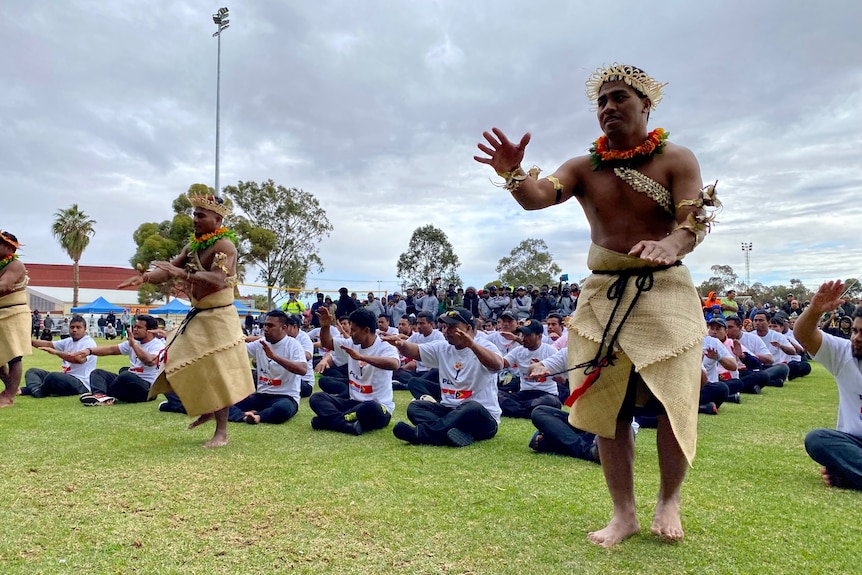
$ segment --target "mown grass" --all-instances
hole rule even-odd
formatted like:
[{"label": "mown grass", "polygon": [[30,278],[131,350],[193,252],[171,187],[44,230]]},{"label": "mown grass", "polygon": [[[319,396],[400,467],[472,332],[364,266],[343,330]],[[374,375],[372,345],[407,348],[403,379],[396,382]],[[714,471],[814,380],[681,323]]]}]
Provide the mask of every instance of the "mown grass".
[{"label": "mown grass", "polygon": [[[825,488],[801,441],[812,427],[834,427],[837,396],[831,377],[817,365],[811,376],[758,396],[743,396],[743,405],[725,405],[717,417],[701,416],[698,457],[684,487],[685,542],[673,546],[659,542],[647,533],[658,483],[654,430],[642,430],[637,438],[636,488],[643,533],[608,551],[586,543],[585,532],[605,525],[612,510],[599,466],[582,461],[532,453],[526,446],[533,429],[527,421],[504,420],[497,438],[463,449],[406,446],[385,429],[356,438],[310,429],[310,411],[304,402],[296,418],[281,426],[231,424],[229,447],[210,451],[199,447],[213,432],[208,426],[188,432],[186,417],[158,412],[155,403],[84,409],[75,398],[19,399],[13,408],[0,411],[0,490],[0,573],[17,573],[459,573],[520,574],[593,573],[858,573],[862,494]],[[56,368],[57,360],[38,351],[25,365]],[[409,395],[398,391],[395,420],[403,419]],[[99,367],[118,370],[124,358],[99,358]]]}]

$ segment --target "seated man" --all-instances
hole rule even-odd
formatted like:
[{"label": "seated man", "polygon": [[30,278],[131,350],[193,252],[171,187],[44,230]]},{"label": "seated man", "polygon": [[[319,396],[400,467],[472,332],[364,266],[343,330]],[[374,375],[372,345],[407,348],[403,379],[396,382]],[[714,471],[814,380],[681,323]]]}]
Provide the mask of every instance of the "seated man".
[{"label": "seated man", "polygon": [[[408,361],[396,372],[395,377],[410,391],[414,398],[418,399],[425,395],[430,395],[439,400],[438,370],[428,366],[420,361],[407,357]],[[425,310],[418,314],[416,320],[417,331],[409,335],[406,341],[417,345],[437,341],[446,341],[442,331],[435,328],[435,316]]]},{"label": "seated man", "polygon": [[738,316],[731,316],[729,321],[722,318],[714,318],[708,325],[708,335],[720,341],[725,348],[730,352],[734,359],[736,364],[734,368],[729,370],[724,368],[720,363],[717,367],[719,380],[727,385],[729,394],[728,401],[741,404],[741,392],[756,394],[761,393],[762,387],[768,384],[769,377],[765,372],[749,370],[745,363],[747,359],[755,357],[738,340],[730,337],[731,330],[730,325],[734,325],[734,333],[738,336],[741,331]]},{"label": "seated man", "polygon": [[[789,369],[786,365],[775,362],[772,352],[756,331],[747,332],[736,329],[736,322],[733,316],[726,318],[728,329],[728,336],[734,339],[738,339],[743,346],[750,350],[752,355],[761,365],[748,368],[751,369],[758,369],[766,373],[768,377],[767,386],[782,387],[789,374]],[[763,318],[763,311],[756,314]],[[768,323],[766,323],[767,328],[768,332]]]},{"label": "seated man", "polygon": [[[732,354],[721,341],[708,335],[703,338],[702,374],[699,407],[699,413],[705,414],[716,415],[720,406],[729,398],[729,388],[727,384],[720,380],[718,369],[719,364],[727,370],[736,369],[736,361]],[[709,320],[709,325],[717,325],[726,324],[724,318],[720,316],[715,316]]]},{"label": "seated man", "polygon": [[769,329],[784,336],[795,352],[790,354],[788,350],[780,349],[776,349],[775,353],[779,362],[786,364],[789,370],[788,381],[803,377],[811,373],[811,368],[810,364],[802,360],[802,355],[805,351],[803,346],[794,338],[792,333],[788,329],[786,320],[778,314],[769,320]]},{"label": "seated man", "polygon": [[326,429],[360,436],[363,432],[387,427],[394,408],[392,384],[392,372],[399,367],[398,355],[393,347],[376,336],[377,318],[373,312],[364,308],[357,309],[349,315],[351,338],[332,338],[329,328],[332,322],[332,317],[326,308],[321,307],[318,311],[321,327],[320,339],[323,346],[332,350],[333,357],[347,361],[349,398],[322,392],[314,393],[309,400],[309,405],[316,415],[310,422],[314,429]]},{"label": "seated man", "polygon": [[111,405],[117,400],[128,403],[147,402],[149,390],[159,373],[159,355],[165,347],[165,340],[154,335],[153,331],[159,328],[155,318],[149,315],[137,315],[128,334],[128,340],[116,345],[87,348],[77,354],[84,358],[92,356],[125,355],[129,357],[130,367],[116,374],[98,368],[90,374],[90,387],[91,393],[82,395],[80,401],[86,405]]},{"label": "seated man", "polygon": [[96,342],[87,334],[86,319],[76,314],[69,323],[70,338],[54,341],[33,340],[30,345],[62,358],[61,373],[47,371],[40,368],[29,368],[24,376],[26,387],[21,390],[23,395],[31,395],[35,398],[42,398],[52,395],[60,396],[79,395],[90,392],[90,375],[96,366],[96,357],[79,357],[76,353],[96,346]]},{"label": "seated man", "polygon": [[298,322],[293,316],[289,316],[279,310],[268,312],[263,329],[263,338],[246,343],[247,354],[255,360],[257,379],[255,392],[230,407],[228,417],[229,421],[253,424],[264,423],[277,424],[284,423],[297,413],[300,400],[300,382],[308,368],[306,353],[297,339],[289,335],[289,327],[299,330]]},{"label": "seated man", "polygon": [[837,307],[846,287],[841,281],[831,281],[821,285],[795,323],[794,334],[797,340],[835,377],[838,389],[838,410],[837,429],[815,429],[805,437],[805,449],[812,458],[823,467],[821,473],[827,486],[862,490],[862,420],[859,416],[862,403],[862,314],[862,308],[857,308],[853,315],[852,334],[849,340],[824,333],[816,327],[821,314]]},{"label": "seated man", "polygon": [[416,427],[400,422],[392,429],[395,437],[413,444],[448,445],[463,447],[471,444],[476,440],[491,439],[497,432],[501,411],[497,398],[496,374],[503,366],[503,359],[492,342],[475,337],[472,313],[464,308],[456,308],[439,316],[445,326],[444,341],[416,344],[392,336],[386,339],[398,348],[403,355],[421,361],[430,367],[439,369],[440,402],[419,400],[408,404],[407,417]]},{"label": "seated man", "polygon": [[304,356],[307,361],[307,369],[305,374],[301,377],[300,386],[300,396],[308,398],[312,394],[315,381],[313,361],[314,345],[309,333],[302,329],[304,317],[297,315],[288,315],[286,318],[288,336],[297,340],[304,352]]},{"label": "seated man", "polygon": [[391,326],[389,316],[385,314],[380,314],[377,321],[378,331],[378,336],[391,335],[397,335],[399,332],[397,328]]},{"label": "seated man", "polygon": [[515,329],[515,333],[522,336],[521,345],[511,350],[504,358],[504,367],[517,369],[520,380],[520,389],[512,391],[498,390],[498,400],[503,416],[519,418],[529,418],[533,409],[541,404],[555,408],[562,407],[556,382],[552,380],[540,381],[526,379],[530,363],[542,361],[557,352],[551,345],[542,342],[543,326],[541,322],[529,319]]}]

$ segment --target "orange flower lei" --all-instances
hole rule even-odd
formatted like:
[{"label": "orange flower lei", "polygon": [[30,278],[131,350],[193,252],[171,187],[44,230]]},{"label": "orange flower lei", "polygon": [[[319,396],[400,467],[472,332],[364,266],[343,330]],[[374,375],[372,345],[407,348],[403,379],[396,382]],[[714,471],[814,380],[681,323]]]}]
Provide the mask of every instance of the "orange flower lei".
[{"label": "orange flower lei", "polygon": [[608,138],[604,134],[595,141],[590,149],[591,162],[595,170],[602,168],[604,163],[613,162],[617,162],[627,160],[640,156],[644,156],[648,157],[661,152],[669,135],[663,128],[657,128],[648,134],[647,139],[637,147],[626,150],[610,150],[608,146]]},{"label": "orange flower lei", "polygon": [[234,244],[238,243],[237,235],[234,232],[223,226],[209,233],[198,236],[193,235],[190,240],[189,245],[189,249],[192,253],[207,248],[215,244],[221,237],[226,237],[231,240]]}]

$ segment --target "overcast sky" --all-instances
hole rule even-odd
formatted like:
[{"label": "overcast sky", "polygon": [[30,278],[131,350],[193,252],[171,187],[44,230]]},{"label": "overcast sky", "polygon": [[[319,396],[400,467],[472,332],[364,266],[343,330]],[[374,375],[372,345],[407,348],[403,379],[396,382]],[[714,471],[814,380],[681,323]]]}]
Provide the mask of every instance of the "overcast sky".
[{"label": "overcast sky", "polygon": [[[319,247],[326,271],[308,280],[308,288],[396,289],[396,262],[415,228],[431,222],[447,234],[461,260],[464,285],[494,280],[496,262],[526,237],[544,238],[561,269],[575,278],[585,276],[589,231],[577,201],[535,212],[523,212],[505,191],[490,185],[491,169],[472,160],[482,132],[496,125],[514,138],[532,132],[524,165],[538,164],[548,174],[569,157],[584,154],[600,131],[584,92],[584,81],[593,69],[616,61],[635,64],[669,86],[651,122],[698,155],[705,183],[717,180],[724,207],[718,227],[686,261],[697,283],[709,276],[712,264],[729,264],[744,279],[743,242],[752,242],[751,280],[772,284],[799,278],[811,287],[824,279],[862,275],[859,222],[862,217],[862,1],[765,1],[561,2],[552,0],[469,2],[451,0],[286,2],[282,0],[246,0],[231,5],[231,26],[222,36],[221,185],[269,179],[316,195],[335,230]],[[75,203],[96,221],[96,234],[81,263],[125,266],[134,251],[132,232],[142,222],[169,219],[172,200],[195,182],[214,184],[216,42],[211,15],[220,5],[206,2],[4,0],[0,28],[0,151],[1,227],[19,235],[23,262],[66,263],[68,259],[49,234],[53,213]]]}]

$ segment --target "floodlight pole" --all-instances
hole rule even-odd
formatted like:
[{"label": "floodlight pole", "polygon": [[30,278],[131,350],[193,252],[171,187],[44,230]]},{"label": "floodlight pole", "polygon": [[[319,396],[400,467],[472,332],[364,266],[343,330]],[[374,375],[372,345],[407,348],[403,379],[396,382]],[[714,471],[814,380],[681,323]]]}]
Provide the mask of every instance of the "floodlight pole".
[{"label": "floodlight pole", "polygon": [[745,259],[745,266],[746,288],[750,291],[750,253],[754,245],[750,242],[741,242],[741,248],[744,253]]},{"label": "floodlight pole", "polygon": [[213,35],[217,40],[217,77],[216,110],[216,128],[215,151],[215,185],[214,190],[216,195],[220,195],[219,176],[219,153],[220,131],[220,65],[221,49],[220,45],[221,37],[221,32],[229,27],[229,12],[227,8],[223,7],[215,14],[213,14],[213,20],[219,29]]}]

